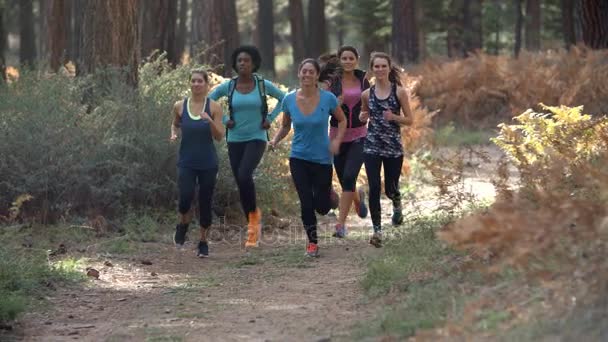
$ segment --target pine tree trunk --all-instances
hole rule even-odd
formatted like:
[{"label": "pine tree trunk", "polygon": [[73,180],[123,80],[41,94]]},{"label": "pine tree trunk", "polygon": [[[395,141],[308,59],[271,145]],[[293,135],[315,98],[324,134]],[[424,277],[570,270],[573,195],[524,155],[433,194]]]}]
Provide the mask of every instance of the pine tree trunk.
[{"label": "pine tree trunk", "polygon": [[138,0],[88,0],[86,4],[83,32],[83,44],[82,48],[84,72],[91,73],[97,69],[109,66],[116,67],[127,67],[126,79],[129,84],[136,87],[138,79],[138,69],[140,46],[138,38]]},{"label": "pine tree trunk", "polygon": [[603,49],[608,48],[608,1],[604,0],[581,0],[582,2],[580,9],[580,16],[582,24],[582,30],[583,40],[586,45],[594,49]]},{"label": "pine tree trunk", "polygon": [[22,65],[33,66],[36,59],[36,43],[34,27],[33,2],[32,0],[19,0],[19,7],[20,43],[20,64]]},{"label": "pine tree trunk", "polygon": [[177,61],[175,53],[175,37],[177,14],[177,2],[173,0],[147,0],[143,9],[142,30],[141,44],[142,46],[142,56],[147,57],[156,50],[167,53],[167,59],[172,65],[176,65]]},{"label": "pine tree trunk", "polygon": [[292,52],[293,62],[294,66],[298,65],[305,57],[305,43],[304,20],[302,1],[300,0],[289,0],[289,14],[291,30],[291,34]]},{"label": "pine tree trunk", "polygon": [[526,10],[525,31],[525,39],[526,49],[530,51],[536,51],[540,50],[541,44],[540,38],[541,22],[541,11],[540,0],[527,0]]},{"label": "pine tree trunk", "polygon": [[309,45],[308,52],[311,57],[318,57],[323,53],[327,52],[327,35],[325,11],[325,0],[310,0],[308,8],[308,39]]},{"label": "pine tree trunk", "polygon": [[344,40],[346,32],[345,13],[344,15],[345,9],[345,0],[338,0],[337,8],[338,12],[335,17],[335,31],[337,36],[338,46],[344,46]]},{"label": "pine tree trunk", "polygon": [[72,11],[73,25],[70,37],[71,50],[70,57],[76,68],[76,75],[80,74],[80,67],[82,64],[82,54],[83,26],[83,22],[85,14],[85,4],[76,0],[73,1]]},{"label": "pine tree trunk", "polygon": [[6,82],[6,65],[5,54],[7,43],[6,33],[4,23],[4,14],[5,10],[4,3],[0,1],[0,82]]},{"label": "pine tree trunk", "polygon": [[464,0],[463,17],[463,26],[464,30],[463,34],[464,48],[463,54],[465,55],[470,52],[482,49],[483,45],[482,16],[482,4],[481,0]]},{"label": "pine tree trunk", "polygon": [[231,58],[232,52],[239,47],[240,43],[238,20],[236,8],[236,0],[219,0],[222,5],[222,30],[221,35],[224,41],[223,70],[223,75],[228,77],[232,74]]},{"label": "pine tree trunk", "polygon": [[273,0],[258,0],[258,17],[257,15],[258,23],[258,39],[262,61],[262,69],[268,72],[273,76],[275,72],[274,53],[274,17]]},{"label": "pine tree trunk", "polygon": [[515,30],[514,54],[515,57],[518,57],[521,50],[522,42],[522,30],[524,18],[522,10],[522,0],[515,0],[516,19]]},{"label": "pine tree trunk", "polygon": [[187,27],[188,11],[189,7],[188,4],[188,0],[180,0],[179,5],[179,12],[178,16],[179,20],[178,28],[176,36],[175,53],[176,58],[178,62],[181,62],[182,58],[185,48],[187,32]]},{"label": "pine tree trunk", "polygon": [[449,57],[463,57],[462,53],[464,45],[463,42],[463,22],[462,18],[464,5],[463,0],[451,0],[450,3],[449,8],[447,32],[447,50]]},{"label": "pine tree trunk", "polygon": [[[418,37],[419,55],[418,60],[420,61],[424,60],[427,56],[427,52],[426,33],[423,26],[419,24],[418,29]],[[416,22],[421,23],[425,22],[425,15],[423,7],[419,6],[417,8],[417,17]]]},{"label": "pine tree trunk", "polygon": [[222,24],[224,14],[222,11],[223,6],[220,0],[206,0],[204,1],[194,1],[192,13],[192,35],[191,48],[194,52],[193,56],[198,62],[215,67],[215,71],[222,74],[224,67],[217,67],[224,63],[224,47],[225,43],[222,31]]},{"label": "pine tree trunk", "polygon": [[67,33],[69,29],[66,25],[67,0],[49,0],[49,34],[50,62],[51,70],[56,71],[65,63],[67,55],[68,41],[68,35]]},{"label": "pine tree trunk", "polygon": [[49,35],[49,28],[48,21],[50,16],[49,13],[49,0],[38,0],[38,15],[36,19],[37,37],[37,42],[36,47],[38,55],[41,60],[45,60],[49,57],[48,53]]},{"label": "pine tree trunk", "polygon": [[576,38],[574,28],[574,0],[561,0],[561,4],[562,24],[564,40],[565,46],[568,50],[571,46],[576,44]]},{"label": "pine tree trunk", "polygon": [[417,20],[417,5],[415,0],[393,1],[392,46],[392,54],[400,64],[413,63],[417,62],[419,58],[419,50],[418,37],[419,39]]}]

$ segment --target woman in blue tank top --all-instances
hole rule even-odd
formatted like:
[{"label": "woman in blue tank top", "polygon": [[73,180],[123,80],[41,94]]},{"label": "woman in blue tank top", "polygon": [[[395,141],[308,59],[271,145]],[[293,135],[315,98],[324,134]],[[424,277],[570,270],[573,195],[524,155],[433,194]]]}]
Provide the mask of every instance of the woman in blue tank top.
[{"label": "woman in blue tank top", "polygon": [[[330,211],[333,155],[337,154],[346,129],[346,119],[335,95],[330,92],[317,88],[320,71],[320,67],[316,59],[306,59],[299,65],[298,74],[300,82],[300,88],[287,94],[282,104],[283,115],[281,127],[270,143],[273,148],[288,134],[293,123],[294,131],[289,162],[292,177],[300,200],[302,221],[307,234],[308,240],[306,255],[312,257],[318,257],[317,221],[315,211],[322,215],[326,214]],[[328,129],[330,116],[338,121],[338,130],[334,138],[330,140]]]},{"label": "woman in blue tank top", "polygon": [[207,257],[209,252],[206,235],[212,221],[211,203],[218,170],[218,159],[213,140],[220,141],[225,133],[222,126],[222,110],[219,104],[207,98],[209,88],[208,81],[208,74],[202,70],[193,70],[190,75],[191,91],[191,97],[175,102],[173,109],[173,119],[170,140],[174,143],[178,138],[178,131],[181,130],[181,139],[178,156],[179,218],[174,237],[175,244],[179,247],[183,246],[191,219],[190,209],[195,192],[196,184],[199,184],[199,206],[200,240],[198,244],[197,255],[201,257]]},{"label": "woman in blue tank top", "polygon": [[403,220],[399,180],[403,163],[404,153],[401,136],[401,125],[411,125],[412,117],[407,92],[401,85],[401,72],[392,63],[390,56],[384,53],[378,52],[373,54],[370,59],[370,67],[375,78],[375,84],[362,93],[362,109],[360,115],[361,121],[369,121],[368,130],[363,149],[365,168],[368,176],[369,190],[369,208],[373,225],[374,234],[370,240],[371,244],[377,247],[381,247],[382,236],[380,199],[381,187],[381,169],[384,168],[384,178],[385,192],[388,198],[392,200],[393,208],[392,225],[400,225]]}]

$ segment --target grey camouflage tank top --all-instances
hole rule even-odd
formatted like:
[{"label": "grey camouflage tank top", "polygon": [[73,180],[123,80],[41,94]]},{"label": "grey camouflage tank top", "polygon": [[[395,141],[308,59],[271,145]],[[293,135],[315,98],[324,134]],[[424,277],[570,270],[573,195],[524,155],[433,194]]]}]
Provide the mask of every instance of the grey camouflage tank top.
[{"label": "grey camouflage tank top", "polygon": [[370,114],[368,128],[368,132],[364,144],[364,153],[386,157],[399,157],[404,155],[401,137],[401,128],[399,124],[393,121],[389,122],[384,119],[383,114],[384,110],[390,110],[395,114],[400,115],[400,105],[396,93],[396,84],[392,83],[390,95],[385,99],[378,99],[375,93],[375,85],[370,88],[369,102]]}]

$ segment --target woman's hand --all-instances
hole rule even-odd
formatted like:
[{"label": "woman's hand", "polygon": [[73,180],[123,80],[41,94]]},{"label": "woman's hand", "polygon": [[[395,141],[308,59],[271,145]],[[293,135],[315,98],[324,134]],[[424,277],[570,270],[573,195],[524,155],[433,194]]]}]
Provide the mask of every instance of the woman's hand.
[{"label": "woman's hand", "polygon": [[178,135],[176,133],[172,132],[170,138],[170,142],[173,143],[177,141],[178,137]]},{"label": "woman's hand", "polygon": [[201,114],[202,121],[203,120],[204,120],[208,122],[213,122],[213,118],[206,112],[203,111]]},{"label": "woman's hand", "polygon": [[383,113],[383,117],[386,121],[390,122],[395,120],[395,114],[394,114],[389,110],[385,110]]},{"label": "woman's hand", "polygon": [[337,139],[333,139],[330,143],[330,151],[333,155],[337,155],[339,153],[341,142]]},{"label": "woman's hand", "polygon": [[278,144],[279,143],[275,140],[277,139],[272,139],[272,140],[268,142],[268,148],[272,151],[276,150],[275,149]]},{"label": "woman's hand", "polygon": [[366,123],[369,119],[369,112],[367,111],[361,111],[359,115],[359,120],[364,123],[365,121]]}]

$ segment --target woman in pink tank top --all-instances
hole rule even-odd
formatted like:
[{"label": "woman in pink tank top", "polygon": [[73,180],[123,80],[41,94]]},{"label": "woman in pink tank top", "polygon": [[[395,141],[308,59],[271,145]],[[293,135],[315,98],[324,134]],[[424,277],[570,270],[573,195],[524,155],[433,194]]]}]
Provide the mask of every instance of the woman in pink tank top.
[{"label": "woman in pink tank top", "polygon": [[[347,129],[338,154],[334,158],[334,166],[342,188],[342,196],[340,196],[338,221],[334,236],[341,238],[347,235],[346,219],[353,202],[357,213],[361,218],[366,217],[368,211],[364,200],[365,193],[363,189],[356,189],[356,182],[360,170],[363,164],[363,141],[367,133],[366,123],[359,120],[359,114],[361,110],[361,95],[363,91],[369,88],[369,83],[366,77],[366,73],[358,68],[359,54],[353,46],[342,46],[335,55],[326,56],[322,70],[320,80],[326,84],[328,89],[340,100],[341,107],[347,119]],[[333,138],[337,133],[337,123],[333,118],[330,122],[330,137]]]}]

